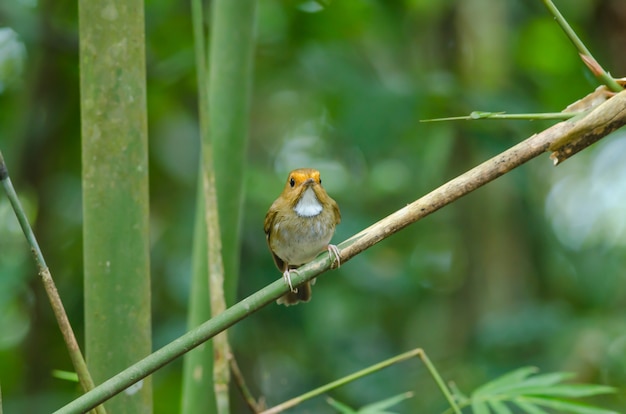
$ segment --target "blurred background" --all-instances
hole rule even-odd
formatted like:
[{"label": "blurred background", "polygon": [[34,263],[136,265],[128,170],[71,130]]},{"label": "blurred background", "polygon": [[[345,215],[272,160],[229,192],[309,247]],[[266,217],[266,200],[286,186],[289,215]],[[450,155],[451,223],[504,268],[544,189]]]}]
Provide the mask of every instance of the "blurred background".
[{"label": "blurred background", "polygon": [[[543,371],[574,371],[576,380],[616,386],[618,394],[586,401],[617,410],[626,406],[626,162],[626,131],[619,131],[555,169],[546,154],[368,250],[340,268],[319,277],[310,303],[289,308],[272,304],[229,330],[237,360],[253,392],[273,405],[342,376],[415,347],[423,347],[443,376],[465,392],[516,367],[532,365]],[[336,244],[474,166],[548,126],[548,122],[503,121],[420,123],[423,119],[469,114],[473,110],[517,112],[557,112],[598,86],[540,0],[361,0],[355,1],[259,0],[250,127],[239,298],[245,297],[281,276],[268,253],[262,226],[267,208],[280,192],[289,169],[306,166],[320,169],[327,192],[339,203],[343,219],[333,240]],[[81,344],[83,325],[78,29],[76,0],[17,0],[0,3],[0,144],[14,184],[26,208]],[[199,141],[195,74],[189,2],[146,0],[146,14],[152,253],[153,347],[157,349],[185,332]],[[0,195],[0,379],[5,412],[51,412],[79,394],[76,384],[52,377],[52,369],[73,370],[28,249],[6,197]],[[626,76],[626,2],[619,0],[557,1],[561,10],[601,64],[616,77]],[[401,412],[440,413],[447,405],[420,361],[409,361],[332,392],[331,397],[357,407],[412,389],[417,395],[396,408]],[[181,359],[154,374],[155,414],[180,411]],[[321,396],[296,408],[293,412],[333,412]],[[246,412],[238,399],[235,412]]]}]

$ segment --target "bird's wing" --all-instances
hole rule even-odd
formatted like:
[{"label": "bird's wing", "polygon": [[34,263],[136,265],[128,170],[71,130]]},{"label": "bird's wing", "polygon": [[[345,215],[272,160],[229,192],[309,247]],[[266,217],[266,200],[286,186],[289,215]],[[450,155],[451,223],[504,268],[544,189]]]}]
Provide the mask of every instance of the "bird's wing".
[{"label": "bird's wing", "polygon": [[264,231],[266,235],[266,240],[271,253],[272,253],[273,258],[276,265],[281,272],[285,270],[285,265],[284,261],[275,254],[272,249],[270,243],[271,229],[273,225],[277,215],[277,210],[273,203],[265,217],[264,224]]}]

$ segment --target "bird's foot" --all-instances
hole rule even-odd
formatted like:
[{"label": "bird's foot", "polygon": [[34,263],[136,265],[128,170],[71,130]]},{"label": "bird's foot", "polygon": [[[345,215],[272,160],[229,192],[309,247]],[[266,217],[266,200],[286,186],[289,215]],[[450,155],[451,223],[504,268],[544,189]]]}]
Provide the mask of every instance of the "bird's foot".
[{"label": "bird's foot", "polygon": [[328,251],[331,259],[331,269],[334,263],[338,265],[335,267],[339,268],[341,264],[341,261],[338,247],[335,245],[329,244],[327,248]]},{"label": "bird's foot", "polygon": [[288,269],[284,271],[283,276],[283,277],[290,288],[291,292],[296,293],[298,292],[298,289],[293,287],[293,286],[290,275],[291,272],[297,273],[298,272],[294,269]]}]

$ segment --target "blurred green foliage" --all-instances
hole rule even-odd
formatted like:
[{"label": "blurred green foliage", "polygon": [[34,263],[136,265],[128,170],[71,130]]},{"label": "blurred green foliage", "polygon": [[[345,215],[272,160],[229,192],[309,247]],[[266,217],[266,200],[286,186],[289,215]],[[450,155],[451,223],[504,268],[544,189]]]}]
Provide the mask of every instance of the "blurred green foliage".
[{"label": "blurred green foliage", "polygon": [[[265,396],[270,405],[411,348],[423,347],[444,376],[467,391],[514,368],[533,364],[543,371],[573,371],[579,381],[616,386],[619,394],[592,400],[608,408],[626,407],[625,239],[626,170],[622,167],[626,136],[619,132],[555,169],[544,156],[375,246],[340,268],[319,278],[310,303],[289,308],[272,305],[234,327],[230,332],[237,359],[255,394]],[[263,217],[292,167],[308,166],[320,169],[328,192],[340,203],[343,219],[333,241],[341,241],[489,157],[549,125],[544,122],[497,122],[419,123],[420,119],[467,114],[473,110],[520,112],[558,111],[598,86],[539,1],[440,0],[351,1],[259,0],[248,161],[239,298],[280,277],[268,252],[262,229]],[[76,3],[65,0],[20,1],[0,3],[0,27],[13,30],[11,54],[0,44],[0,68],[11,68],[9,77],[0,79],[0,144],[18,193],[31,215],[37,236],[80,340],[83,330],[81,202],[77,16]],[[199,142],[190,7],[187,2],[146,1],[153,297],[153,347],[159,347],[185,332]],[[48,412],[79,394],[76,385],[53,377],[52,369],[71,370],[71,365],[22,236],[4,197],[0,197],[0,376],[5,412]],[[617,77],[625,74],[626,3],[619,0],[557,1],[557,5],[605,68]],[[331,396],[352,406],[362,406],[412,389],[417,395],[397,407],[405,412],[441,412],[446,404],[422,365],[411,361],[340,389]],[[154,374],[156,414],[179,411],[181,360]],[[322,398],[304,404],[293,412],[330,412]]]}]

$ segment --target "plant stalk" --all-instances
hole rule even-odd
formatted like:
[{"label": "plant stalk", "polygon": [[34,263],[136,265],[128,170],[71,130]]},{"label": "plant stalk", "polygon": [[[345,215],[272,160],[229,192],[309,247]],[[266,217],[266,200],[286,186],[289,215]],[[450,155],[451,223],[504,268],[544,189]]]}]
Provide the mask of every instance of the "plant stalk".
[{"label": "plant stalk", "polygon": [[584,62],[591,69],[593,74],[605,85],[613,92],[619,92],[624,89],[616,82],[614,78],[607,73],[599,64],[588,49],[569,24],[551,0],[542,0],[547,9],[554,17],[554,18],[578,51]]},{"label": "plant stalk", "polygon": [[[81,387],[85,393],[94,388],[94,384],[68,318],[61,299],[44,257],[25,212],[10,179],[9,173],[1,151],[0,152],[0,180],[11,204],[33,255],[38,268],[38,273],[42,280],[44,287],[63,337],[71,360],[75,370],[76,370]],[[99,414],[106,414],[104,407],[100,405],[93,410]],[[0,403],[0,414],[2,410]]]}]

